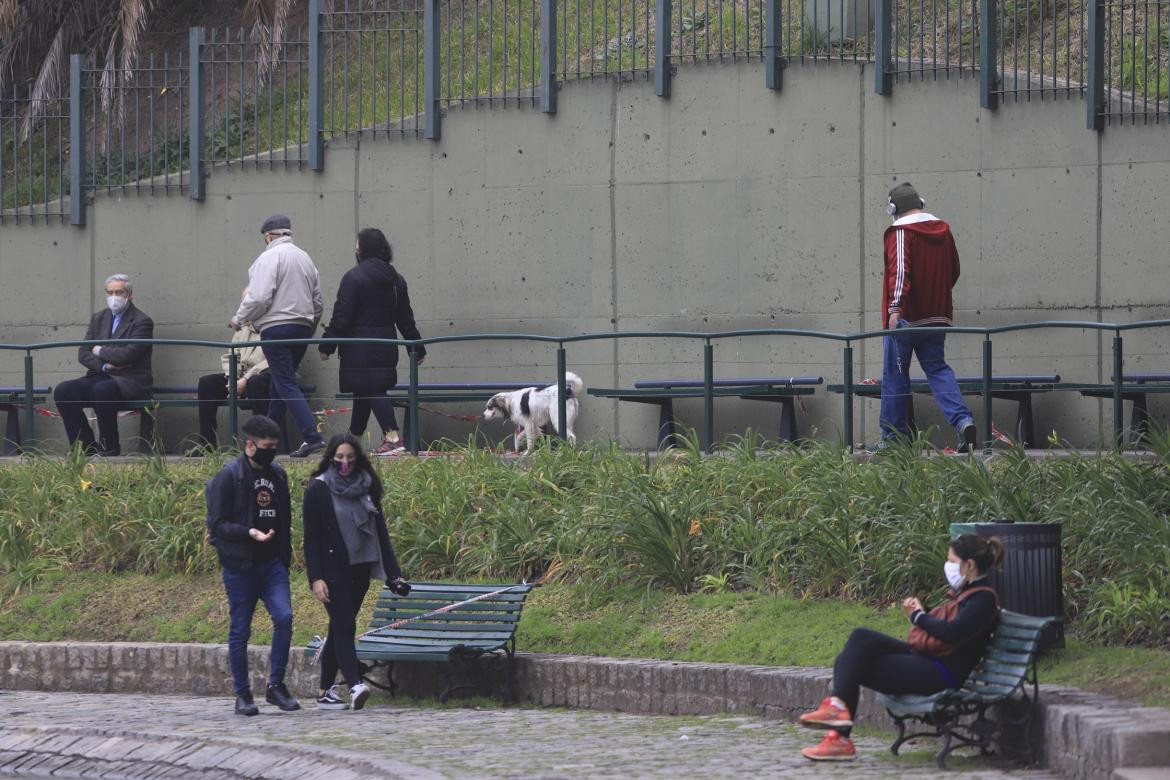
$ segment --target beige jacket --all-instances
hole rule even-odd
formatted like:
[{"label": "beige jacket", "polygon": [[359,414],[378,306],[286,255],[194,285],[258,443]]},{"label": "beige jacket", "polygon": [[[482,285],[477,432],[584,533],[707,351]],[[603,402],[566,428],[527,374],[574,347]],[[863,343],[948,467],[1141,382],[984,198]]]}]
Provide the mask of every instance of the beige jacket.
[{"label": "beige jacket", "polygon": [[[237,368],[238,376],[245,379],[250,379],[268,370],[268,366],[259,343],[260,334],[250,323],[246,323],[233,335],[232,344],[255,342],[253,346],[237,350]],[[221,355],[221,366],[225,377],[229,375],[230,367],[230,352]]]}]

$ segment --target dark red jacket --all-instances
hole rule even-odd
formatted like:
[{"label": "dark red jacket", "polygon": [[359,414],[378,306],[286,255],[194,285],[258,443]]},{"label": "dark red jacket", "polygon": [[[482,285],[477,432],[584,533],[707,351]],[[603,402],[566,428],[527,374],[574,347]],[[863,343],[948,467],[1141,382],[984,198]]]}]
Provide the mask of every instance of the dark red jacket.
[{"label": "dark red jacket", "polygon": [[885,252],[882,310],[882,326],[887,327],[890,313],[898,313],[909,326],[951,325],[953,316],[952,289],[960,275],[959,259],[954,240],[947,223],[929,214],[920,213],[901,218],[886,230],[884,238]]}]

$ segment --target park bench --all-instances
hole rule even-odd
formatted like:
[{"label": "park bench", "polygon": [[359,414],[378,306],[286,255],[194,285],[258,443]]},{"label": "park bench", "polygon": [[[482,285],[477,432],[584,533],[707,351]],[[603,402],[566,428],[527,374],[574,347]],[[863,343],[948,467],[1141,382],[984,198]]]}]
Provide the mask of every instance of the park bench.
[{"label": "park bench", "polygon": [[[514,670],[515,636],[524,603],[534,584],[496,585],[414,582],[408,596],[400,596],[386,588],[382,590],[375,605],[369,633],[355,642],[358,658],[363,665],[363,678],[372,685],[394,694],[397,687],[392,676],[395,663],[422,662],[440,662],[446,664],[443,678],[445,685],[438,698],[444,703],[455,690],[477,688],[490,695],[493,686],[483,684],[486,663],[503,668],[505,701],[514,701]],[[431,613],[469,599],[495,593],[489,597],[437,614]],[[322,639],[316,638],[306,646],[305,656],[312,658]],[[384,667],[386,684],[370,678],[369,673]],[[396,627],[390,626],[402,621],[410,621]]]},{"label": "park bench", "polygon": [[[1015,428],[1016,438],[1026,447],[1034,447],[1036,443],[1032,397],[1038,393],[1045,393],[1062,388],[1059,384],[1060,376],[1056,374],[1043,375],[992,375],[991,380],[991,394],[993,398],[1017,402],[1017,416]],[[961,394],[981,396],[983,391],[983,376],[957,376],[957,380]],[[852,393],[856,396],[871,398],[881,398],[881,380],[871,380],[852,384]],[[911,378],[911,393],[916,394],[931,394],[930,386],[925,378]],[[913,396],[909,408],[909,424],[912,432],[916,430]],[[827,389],[835,393],[844,393],[844,384],[830,384]]]},{"label": "park bench", "polygon": [[[984,756],[996,748],[1000,755],[1032,758],[1031,725],[1036,713],[1039,693],[1036,666],[1036,657],[1043,633],[1058,618],[1028,616],[1001,609],[993,635],[980,662],[958,689],[949,689],[930,695],[899,695],[877,694],[877,702],[888,710],[897,728],[897,736],[890,749],[895,756],[906,741],[919,737],[942,737],[943,743],[935,758],[938,768],[944,769],[947,756],[956,748],[967,746],[978,747]],[[907,733],[907,721],[923,724],[927,731]],[[988,718],[988,712],[994,708],[996,719]]]},{"label": "park bench", "polygon": [[[544,381],[522,382],[489,381],[473,382],[418,382],[417,387],[418,393],[417,397],[420,404],[485,402],[497,393],[524,389],[531,387],[541,388],[556,384],[556,380],[552,382]],[[400,382],[385,395],[392,400],[395,407],[409,409],[409,384]],[[403,444],[410,441],[410,422],[408,414],[404,414],[401,430]],[[334,397],[338,400],[352,400],[352,393],[339,393]]]},{"label": "park bench", "polygon": [[[150,399],[125,402],[122,409],[139,412],[139,435],[144,447],[149,447],[154,441],[155,411],[164,408],[197,408],[199,403],[197,396],[198,388],[193,385],[156,385],[152,388],[154,396]],[[281,431],[281,446],[284,452],[291,451],[284,420],[277,421]],[[301,384],[301,389],[307,398],[316,391],[315,385]]]},{"label": "park bench", "polygon": [[[1170,393],[1170,373],[1147,373],[1145,374],[1122,374],[1121,396],[1123,400],[1132,401],[1131,429],[1139,441],[1145,437],[1149,430],[1150,420],[1148,408],[1148,394]],[[1059,385],[1057,389],[1077,391],[1085,397],[1104,398],[1113,398],[1114,384],[1089,384],[1066,383]]]},{"label": "park bench", "polygon": [[[815,386],[824,383],[821,376],[791,376],[787,377],[749,377],[716,379],[711,383],[714,397],[732,397],[780,404],[779,440],[793,442],[800,438],[795,413],[795,402],[798,397],[813,394]],[[613,388],[588,388],[588,394],[603,398],[615,398],[619,400],[659,406],[658,450],[663,450],[673,442],[677,432],[677,422],[674,411],[674,399],[704,398],[704,381],[692,379],[637,380],[633,389]]]},{"label": "park bench", "polygon": [[[6,424],[4,437],[0,453],[6,456],[17,454],[22,444],[22,437],[20,423],[20,412],[25,409],[26,397],[24,387],[0,387],[0,410],[6,411]],[[34,395],[31,402],[35,405],[44,403],[51,387],[32,387]]]}]

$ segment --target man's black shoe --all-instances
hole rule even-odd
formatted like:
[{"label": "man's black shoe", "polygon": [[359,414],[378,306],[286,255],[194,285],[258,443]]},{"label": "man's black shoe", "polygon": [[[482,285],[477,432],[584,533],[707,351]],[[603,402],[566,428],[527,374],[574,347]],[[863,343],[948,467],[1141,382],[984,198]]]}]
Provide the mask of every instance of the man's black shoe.
[{"label": "man's black shoe", "polygon": [[253,700],[251,694],[241,694],[237,696],[235,703],[235,713],[240,715],[249,716],[259,715],[259,711]]},{"label": "man's black shoe", "polygon": [[284,683],[267,686],[266,701],[271,704],[276,705],[281,711],[295,711],[300,709],[300,705],[289,693]]},{"label": "man's black shoe", "polygon": [[314,453],[325,449],[326,445],[323,439],[316,439],[303,442],[298,448],[288,455],[292,458],[305,458]]},{"label": "man's black shoe", "polygon": [[975,422],[970,422],[963,427],[961,434],[961,438],[959,451],[963,453],[972,453],[976,450],[977,430]]}]

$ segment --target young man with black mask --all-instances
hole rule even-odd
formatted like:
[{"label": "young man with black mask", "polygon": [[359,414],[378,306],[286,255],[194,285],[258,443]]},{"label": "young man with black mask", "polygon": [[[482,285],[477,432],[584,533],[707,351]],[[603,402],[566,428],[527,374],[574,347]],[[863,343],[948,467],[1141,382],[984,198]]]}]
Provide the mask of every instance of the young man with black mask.
[{"label": "young man with black mask", "polygon": [[291,505],[286,472],[273,462],[280,435],[279,426],[265,415],[255,415],[241,425],[245,439],[243,455],[229,463],[206,484],[207,532],[218,553],[230,612],[229,658],[236,696],[235,713],[252,716],[259,712],[253,700],[248,671],[247,647],[256,603],[262,599],[274,625],[266,701],[287,712],[300,709],[298,702],[292,698],[283,682],[291,645],[292,615],[289,570],[291,555]]}]

